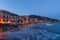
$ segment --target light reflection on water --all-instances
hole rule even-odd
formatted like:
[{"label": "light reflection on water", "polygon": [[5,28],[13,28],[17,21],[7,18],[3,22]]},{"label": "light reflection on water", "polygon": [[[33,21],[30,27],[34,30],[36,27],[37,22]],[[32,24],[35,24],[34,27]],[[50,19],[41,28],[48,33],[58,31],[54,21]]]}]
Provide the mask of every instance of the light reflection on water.
[{"label": "light reflection on water", "polygon": [[[6,37],[7,35],[8,34],[9,34],[11,33],[7,31],[13,30],[17,29],[16,28],[11,26],[9,27],[5,28],[7,27],[0,27],[0,39],[2,39]],[[28,26],[26,25],[21,25],[17,27],[18,28],[24,27],[24,28]],[[8,39],[7,37],[6,39]],[[7,32],[8,33],[6,33],[6,32]]]},{"label": "light reflection on water", "polygon": [[0,33],[0,38],[1,40],[4,36],[4,34]]},{"label": "light reflection on water", "polygon": [[[1,28],[0,29],[0,39],[4,39],[13,40],[19,40],[21,39],[24,40],[22,39],[27,40],[31,40],[31,39],[35,40],[40,40],[38,39],[42,40],[53,40],[54,39],[55,40],[55,38],[56,38],[60,35],[53,33],[51,33],[41,29],[41,27],[45,25],[46,24],[42,25],[44,24],[37,24],[33,25],[28,25],[28,29],[27,27],[26,29],[27,25],[23,25],[23,26],[22,25],[17,27],[19,28],[18,30],[16,27],[16,31],[15,28],[9,27],[7,29]],[[24,27],[22,28],[20,27]],[[48,25],[49,25],[49,24],[48,23]],[[4,29],[4,30],[3,31],[3,29]],[[12,29],[13,29],[13,30],[12,31]],[[6,32],[3,32],[4,31]],[[41,35],[41,33],[42,33],[42,34]],[[38,36],[37,37],[37,35],[38,35]],[[48,38],[49,39],[47,39],[47,38]],[[51,39],[51,38],[52,38],[53,39]],[[37,39],[36,39],[36,38],[37,38]]]}]

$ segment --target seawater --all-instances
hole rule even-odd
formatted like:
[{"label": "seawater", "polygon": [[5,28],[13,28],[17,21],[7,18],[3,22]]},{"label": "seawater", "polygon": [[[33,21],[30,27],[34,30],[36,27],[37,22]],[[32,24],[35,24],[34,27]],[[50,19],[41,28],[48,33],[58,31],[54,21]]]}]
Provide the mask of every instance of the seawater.
[{"label": "seawater", "polygon": [[0,39],[7,40],[60,40],[60,23],[58,22],[53,23],[55,22],[50,22],[48,23],[38,23],[31,25],[29,25],[25,28],[17,28],[13,30],[8,31],[0,33],[1,35],[0,34]]},{"label": "seawater", "polygon": [[54,22],[56,23],[50,22],[52,23],[43,23],[39,25],[43,26],[41,28],[46,30],[50,32],[57,33],[55,34],[60,34],[60,23],[58,22]]},{"label": "seawater", "polygon": [[[60,36],[60,22],[52,22],[48,23],[41,23],[40,25],[41,27],[40,28],[48,31],[49,32],[56,33],[54,34],[59,34]],[[57,38],[57,40],[60,40],[60,38]]]}]

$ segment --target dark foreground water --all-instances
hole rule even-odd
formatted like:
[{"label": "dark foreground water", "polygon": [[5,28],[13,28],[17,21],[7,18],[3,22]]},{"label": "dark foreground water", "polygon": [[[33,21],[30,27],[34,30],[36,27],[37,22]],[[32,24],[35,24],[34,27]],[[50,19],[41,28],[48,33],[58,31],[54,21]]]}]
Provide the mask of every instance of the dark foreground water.
[{"label": "dark foreground water", "polygon": [[13,30],[8,31],[0,33],[0,40],[60,40],[60,23],[36,23],[38,24],[29,25],[25,28],[17,28]]}]

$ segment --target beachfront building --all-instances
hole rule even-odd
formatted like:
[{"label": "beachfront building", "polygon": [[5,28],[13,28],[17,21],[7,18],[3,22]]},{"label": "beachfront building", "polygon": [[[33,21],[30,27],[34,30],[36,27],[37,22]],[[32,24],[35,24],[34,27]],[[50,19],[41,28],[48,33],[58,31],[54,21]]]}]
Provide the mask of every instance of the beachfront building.
[{"label": "beachfront building", "polygon": [[0,10],[0,24],[17,24],[18,20],[18,15],[15,14],[4,10]]},{"label": "beachfront building", "polygon": [[36,18],[30,18],[27,16],[20,16],[10,12],[4,10],[0,10],[0,24],[15,24],[13,25],[20,24],[32,24],[38,21],[37,20]]}]

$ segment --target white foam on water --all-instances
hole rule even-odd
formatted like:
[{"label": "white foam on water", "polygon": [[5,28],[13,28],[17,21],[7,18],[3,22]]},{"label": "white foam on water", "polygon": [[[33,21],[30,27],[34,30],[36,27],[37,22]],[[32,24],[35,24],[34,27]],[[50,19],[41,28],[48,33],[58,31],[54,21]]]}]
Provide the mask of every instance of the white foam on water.
[{"label": "white foam on water", "polygon": [[46,23],[48,24],[45,25],[50,26],[54,25],[52,24]]}]

